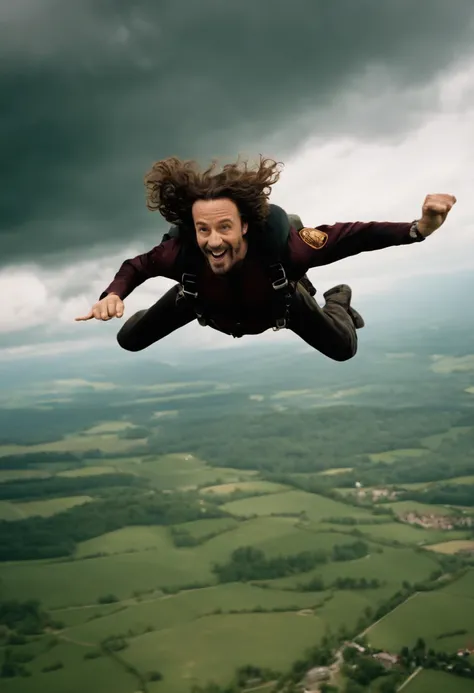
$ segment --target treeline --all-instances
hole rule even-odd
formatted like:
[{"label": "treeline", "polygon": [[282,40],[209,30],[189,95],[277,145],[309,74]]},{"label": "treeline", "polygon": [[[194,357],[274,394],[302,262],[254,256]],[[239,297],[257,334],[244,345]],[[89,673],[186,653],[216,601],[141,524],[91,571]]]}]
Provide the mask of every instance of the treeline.
[{"label": "treeline", "polygon": [[312,577],[312,579],[305,583],[299,583],[297,587],[297,591],[311,592],[316,591],[323,591],[331,588],[341,590],[359,590],[376,589],[382,587],[384,583],[377,579],[376,578],[370,579],[365,578],[341,577],[336,578],[332,583],[326,584],[322,578],[318,576]]},{"label": "treeline", "polygon": [[399,500],[409,500],[418,501],[430,504],[441,504],[470,507],[474,507],[474,484],[444,484],[439,486],[420,491],[411,490],[400,493]]},{"label": "treeline", "polygon": [[[4,470],[17,469],[30,469],[52,464],[70,464],[74,466],[79,465],[84,458],[82,454],[67,452],[38,452],[34,453],[28,453],[12,455],[8,455],[0,457],[0,469]],[[91,451],[87,455],[88,458],[94,458],[101,457],[100,451]]]},{"label": "treeline", "polygon": [[21,500],[49,498],[84,494],[91,495],[97,494],[103,490],[113,487],[142,488],[148,486],[149,481],[136,475],[123,473],[70,477],[63,477],[57,476],[44,479],[27,479],[7,481],[0,484],[0,500]]},{"label": "treeline", "polygon": [[[406,408],[391,411],[388,417],[379,407],[352,407],[346,406],[306,410],[302,409],[260,414],[237,414],[227,421],[224,430],[220,420],[199,419],[186,421],[186,446],[211,464],[239,468],[264,470],[276,472],[312,472],[334,467],[353,466],[358,464],[360,455],[391,450],[397,448],[418,447],[420,438],[445,430],[459,421],[460,413],[455,411],[433,410],[428,411],[424,408]],[[148,447],[150,453],[182,452],[182,423],[170,421],[156,433],[149,438]]]},{"label": "treeline", "polygon": [[462,677],[470,679],[474,679],[474,664],[470,660],[470,653],[467,651],[460,656],[457,652],[451,652],[437,651],[432,648],[427,648],[426,644],[423,638],[418,638],[414,646],[410,647],[406,646],[401,649],[399,655],[399,663],[406,671],[411,671],[416,667],[421,667],[428,669],[443,670]]},{"label": "treeline", "polygon": [[194,494],[166,493],[152,491],[145,494],[123,492],[111,498],[101,498],[92,503],[81,505],[49,517],[38,517],[12,522],[0,521],[0,561],[21,560],[67,557],[73,554],[77,543],[130,525],[170,525],[193,521],[204,517],[213,518],[224,516],[224,512],[211,502],[204,502]]},{"label": "treeline", "polygon": [[213,566],[213,572],[217,575],[219,582],[245,582],[251,580],[269,580],[284,577],[289,575],[307,572],[319,565],[326,564],[329,560],[346,561],[360,558],[368,554],[368,545],[362,541],[356,541],[349,544],[334,546],[332,552],[322,550],[301,552],[290,556],[279,556],[272,558],[267,558],[262,550],[249,546],[241,547],[233,551],[228,562],[224,564],[217,564]]},{"label": "treeline", "polygon": [[56,624],[46,611],[42,608],[40,601],[31,599],[22,602],[15,600],[0,601],[0,625],[5,627],[4,637],[7,644],[13,645],[22,644],[25,640],[18,636],[33,635],[37,635],[43,633],[46,627],[52,627]]}]

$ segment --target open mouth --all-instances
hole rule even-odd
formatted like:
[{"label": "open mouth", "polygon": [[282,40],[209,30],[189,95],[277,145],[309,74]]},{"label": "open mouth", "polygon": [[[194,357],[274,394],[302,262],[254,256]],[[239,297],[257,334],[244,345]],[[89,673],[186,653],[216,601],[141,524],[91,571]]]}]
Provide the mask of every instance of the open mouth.
[{"label": "open mouth", "polygon": [[209,251],[209,254],[215,259],[219,259],[223,258],[227,251],[228,250],[224,249],[218,252],[213,251]]}]

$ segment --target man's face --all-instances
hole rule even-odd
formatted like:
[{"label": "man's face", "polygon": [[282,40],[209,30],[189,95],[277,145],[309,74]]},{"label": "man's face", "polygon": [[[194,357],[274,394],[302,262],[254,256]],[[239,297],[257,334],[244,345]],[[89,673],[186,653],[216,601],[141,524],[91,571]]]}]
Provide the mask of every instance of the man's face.
[{"label": "man's face", "polygon": [[237,207],[232,200],[225,198],[211,200],[199,200],[194,203],[192,212],[198,246],[205,256],[214,274],[225,274],[246,256],[247,249],[247,242],[245,238],[247,231],[247,225],[242,223]]}]

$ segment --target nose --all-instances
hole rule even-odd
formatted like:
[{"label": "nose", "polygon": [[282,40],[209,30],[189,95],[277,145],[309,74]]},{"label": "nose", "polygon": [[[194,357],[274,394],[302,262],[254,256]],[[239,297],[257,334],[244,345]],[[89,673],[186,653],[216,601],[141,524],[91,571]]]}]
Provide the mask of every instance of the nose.
[{"label": "nose", "polygon": [[215,249],[219,248],[222,244],[221,239],[221,237],[217,230],[211,230],[208,240],[208,245],[211,249]]}]

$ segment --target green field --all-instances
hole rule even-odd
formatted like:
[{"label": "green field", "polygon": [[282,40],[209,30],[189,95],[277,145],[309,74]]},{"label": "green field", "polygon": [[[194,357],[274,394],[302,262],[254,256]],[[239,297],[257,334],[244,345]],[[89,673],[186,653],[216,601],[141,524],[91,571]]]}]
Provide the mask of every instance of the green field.
[{"label": "green field", "polygon": [[351,561],[328,563],[305,574],[301,574],[271,581],[270,584],[279,588],[296,588],[299,583],[308,581],[312,576],[320,576],[326,584],[330,584],[339,577],[375,579],[386,582],[389,588],[388,592],[392,594],[397,591],[405,580],[411,583],[420,582],[427,579],[437,567],[436,559],[428,553],[418,553],[411,549],[405,548],[400,549],[384,547],[382,553],[371,553],[367,557]]},{"label": "green field", "polygon": [[474,686],[473,681],[443,672],[430,670],[423,670],[413,678],[403,690],[406,693],[472,693]]},{"label": "green field", "polygon": [[[67,642],[61,642],[50,650],[42,654],[29,663],[28,667],[33,675],[29,678],[18,677],[13,679],[2,679],[2,693],[42,693],[46,691],[50,693],[84,693],[84,691],[100,691],[100,693],[133,693],[137,687],[136,679],[109,657],[102,657],[91,660],[84,660],[84,654],[90,648]],[[42,672],[43,667],[52,665],[60,661],[64,666],[59,671]]]},{"label": "green field", "polygon": [[391,464],[401,459],[412,458],[418,458],[427,454],[427,451],[421,448],[408,448],[406,449],[396,449],[384,452],[370,454],[369,457],[373,462]]},{"label": "green field", "polygon": [[366,525],[358,526],[358,529],[366,536],[376,540],[380,540],[397,541],[404,544],[422,545],[456,539],[463,539],[469,532],[457,531],[448,531],[425,529],[421,527],[400,522],[391,522],[378,525]]},{"label": "green field", "polygon": [[401,501],[387,504],[397,515],[413,512],[417,513],[419,515],[453,515],[454,511],[450,508],[442,505],[431,505],[416,501]]},{"label": "green field", "polygon": [[128,450],[139,446],[142,441],[136,439],[128,440],[120,437],[115,434],[98,434],[94,436],[77,434],[66,436],[60,440],[48,443],[43,443],[35,445],[22,445],[18,444],[0,445],[0,457],[10,455],[31,453],[52,452],[61,453],[59,452],[85,453],[88,451],[97,449],[105,453],[113,453],[122,454]]},{"label": "green field", "polygon": [[[473,599],[454,594],[445,590],[435,592],[419,593],[412,597],[370,629],[368,635],[368,639],[373,646],[386,649],[393,652],[397,652],[404,646],[414,646],[418,637],[424,638],[428,647],[435,649],[452,652],[462,647],[466,647],[474,637]],[[447,637],[439,639],[440,635],[446,634],[465,628],[466,634]]]},{"label": "green field", "polygon": [[107,466],[103,465],[101,466],[86,466],[75,469],[66,470],[58,473],[57,476],[62,477],[75,477],[92,476],[117,472],[113,466],[109,465]]},{"label": "green field", "polygon": [[241,491],[246,493],[259,494],[275,493],[287,490],[286,486],[279,484],[261,480],[254,480],[256,481],[251,481],[222,484],[221,485],[211,486],[201,489],[201,493],[220,495],[227,495],[237,491]]},{"label": "green field", "polygon": [[294,593],[287,591],[269,590],[241,583],[233,583],[196,590],[185,591],[175,595],[168,595],[151,598],[144,596],[140,602],[131,604],[109,615],[89,621],[68,629],[67,636],[73,640],[97,643],[105,637],[118,633],[126,633],[131,631],[135,634],[143,634],[147,628],[161,631],[170,629],[206,616],[212,615],[218,610],[224,614],[234,611],[250,611],[260,608],[264,610],[281,609],[293,611],[319,606],[325,597],[325,593]]},{"label": "green field", "polygon": [[470,570],[459,579],[455,581],[443,588],[443,591],[456,595],[461,596],[467,597],[474,600],[474,570]]},{"label": "green field", "polygon": [[92,501],[92,498],[88,496],[73,496],[43,500],[14,503],[7,501],[0,501],[0,519],[9,520],[19,520],[35,516],[48,517],[78,505]]},{"label": "green field", "polygon": [[133,640],[124,654],[125,659],[141,670],[150,670],[158,666],[165,676],[164,681],[153,686],[153,690],[165,693],[187,693],[195,682],[205,683],[211,679],[222,684],[228,682],[232,677],[236,668],[251,663],[284,671],[308,647],[318,642],[324,633],[324,623],[316,617],[301,616],[295,613],[266,613],[260,614],[214,615],[186,623],[179,627],[147,634]]},{"label": "green field", "polygon": [[255,515],[290,514],[298,515],[304,512],[311,521],[320,521],[332,517],[358,517],[370,515],[370,511],[360,508],[353,507],[322,496],[301,491],[290,491],[268,495],[263,497],[253,497],[230,502],[222,506],[224,510],[236,516],[247,517]]},{"label": "green field", "polygon": [[137,462],[122,464],[118,459],[113,465],[122,472],[132,472],[149,479],[153,486],[159,490],[178,489],[192,489],[219,484],[236,483],[249,480],[258,473],[254,471],[238,470],[227,468],[211,467],[201,460],[189,454],[172,454],[161,456],[143,457]]},{"label": "green field", "polygon": [[31,469],[10,469],[6,470],[0,470],[0,483],[10,481],[21,479],[39,479],[46,478],[51,476],[50,472],[42,469],[35,470]]}]

